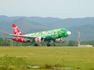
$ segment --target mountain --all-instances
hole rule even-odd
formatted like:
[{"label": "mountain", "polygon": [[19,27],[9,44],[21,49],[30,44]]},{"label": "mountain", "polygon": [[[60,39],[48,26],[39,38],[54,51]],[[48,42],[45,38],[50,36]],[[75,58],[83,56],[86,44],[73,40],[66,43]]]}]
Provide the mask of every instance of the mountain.
[{"label": "mountain", "polygon": [[22,18],[26,18],[24,16],[14,17],[9,17],[4,15],[0,15],[0,22],[3,21],[9,21],[9,22]]},{"label": "mountain", "polygon": [[[46,23],[45,24],[45,25],[50,27],[50,28],[54,29],[55,28],[68,28],[73,26],[77,26],[89,24],[94,24],[94,17],[89,17],[91,18],[88,17],[86,18],[71,18],[59,20],[54,22]],[[51,25],[53,26],[48,26],[50,25]]]},{"label": "mountain", "polygon": [[45,26],[53,29],[56,28],[68,28],[74,26],[82,25],[89,24],[94,24],[94,17],[78,18],[72,18],[64,19],[49,17],[45,18],[39,17],[28,17],[22,16],[14,17],[16,16],[12,17],[9,17],[2,15],[0,17],[0,22],[4,22],[2,21],[6,22],[4,21],[9,22],[15,21],[20,19],[24,19],[28,21],[37,22],[35,23],[41,24]]},{"label": "mountain", "polygon": [[23,18],[27,20],[37,22],[35,23],[45,24],[46,21],[46,23],[58,21],[63,19],[50,17],[45,18],[39,17],[30,17],[20,16],[16,17],[18,16],[10,17],[4,15],[0,15],[0,22],[3,21],[9,21],[9,22]]},{"label": "mountain", "polygon": [[4,33],[14,33],[12,32],[13,30],[11,26],[11,24],[12,24],[16,23],[19,28],[20,28],[22,32],[26,34],[26,33],[30,33],[39,31],[48,30],[49,28],[41,24],[31,21],[28,20],[23,18],[21,18],[10,22],[8,21],[1,21],[0,24],[0,36],[2,37]]},{"label": "mountain", "polygon": [[63,20],[59,18],[47,17],[48,18],[37,17],[27,17],[26,19],[30,21],[32,21],[45,25],[48,23],[50,23],[53,22],[51,23],[58,21]]},{"label": "mountain", "polygon": [[94,17],[78,18],[72,18],[64,19],[49,17],[45,18],[39,17],[28,17],[22,16],[14,17],[10,17],[2,15],[0,17],[0,37],[4,37],[4,35],[2,34],[7,33],[13,33],[12,30],[11,24],[16,23],[21,30],[23,34],[24,33],[25,34],[35,32],[43,31],[51,29],[63,28],[67,28],[68,30],[72,32],[72,35],[64,39],[67,40],[77,40],[78,34],[77,32],[79,27],[81,30],[81,39],[82,41],[87,40],[94,40],[94,27],[93,29],[94,23]]},{"label": "mountain", "polygon": [[87,25],[74,26],[67,29],[70,30],[72,33],[70,36],[65,39],[66,40],[72,40],[70,39],[74,40],[77,40],[78,38],[78,30],[80,27],[80,35],[81,41],[87,41],[94,40],[94,24],[85,24]]}]

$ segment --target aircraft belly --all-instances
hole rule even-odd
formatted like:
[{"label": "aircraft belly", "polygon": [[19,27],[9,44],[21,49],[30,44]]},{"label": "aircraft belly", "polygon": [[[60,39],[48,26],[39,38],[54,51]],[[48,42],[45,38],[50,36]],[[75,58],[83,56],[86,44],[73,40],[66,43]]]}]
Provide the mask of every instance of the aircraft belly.
[{"label": "aircraft belly", "polygon": [[55,39],[59,37],[53,35],[51,36],[45,36],[45,40],[44,38],[45,41]]}]

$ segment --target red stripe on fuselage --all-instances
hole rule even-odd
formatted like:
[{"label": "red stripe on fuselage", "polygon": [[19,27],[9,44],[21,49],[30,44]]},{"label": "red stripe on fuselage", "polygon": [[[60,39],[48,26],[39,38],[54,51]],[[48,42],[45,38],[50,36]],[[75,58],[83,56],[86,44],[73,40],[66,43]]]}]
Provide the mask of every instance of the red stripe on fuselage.
[{"label": "red stripe on fuselage", "polygon": [[28,43],[22,39],[24,39],[24,38],[15,37],[11,40],[19,42]]}]

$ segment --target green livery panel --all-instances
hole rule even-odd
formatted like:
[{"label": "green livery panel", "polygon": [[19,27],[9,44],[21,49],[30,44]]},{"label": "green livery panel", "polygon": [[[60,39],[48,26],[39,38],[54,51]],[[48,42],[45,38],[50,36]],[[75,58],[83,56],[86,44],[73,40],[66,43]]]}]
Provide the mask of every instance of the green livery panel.
[{"label": "green livery panel", "polygon": [[69,36],[68,32],[70,32],[68,30],[64,28],[59,28],[61,29],[57,29],[45,31],[39,32],[28,34],[26,34],[26,36],[39,37],[44,37],[44,41],[52,40],[53,39],[57,39],[63,37],[63,38]]}]

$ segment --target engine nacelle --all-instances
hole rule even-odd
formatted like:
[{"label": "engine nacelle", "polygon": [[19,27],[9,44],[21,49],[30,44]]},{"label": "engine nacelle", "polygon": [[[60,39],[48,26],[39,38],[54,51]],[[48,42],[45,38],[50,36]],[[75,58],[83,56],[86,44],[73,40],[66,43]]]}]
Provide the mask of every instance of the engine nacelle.
[{"label": "engine nacelle", "polygon": [[39,38],[35,38],[35,42],[43,42],[44,40],[44,38],[42,37],[37,37]]},{"label": "engine nacelle", "polygon": [[57,39],[55,39],[55,42],[59,43],[63,43],[65,41],[61,38]]}]

